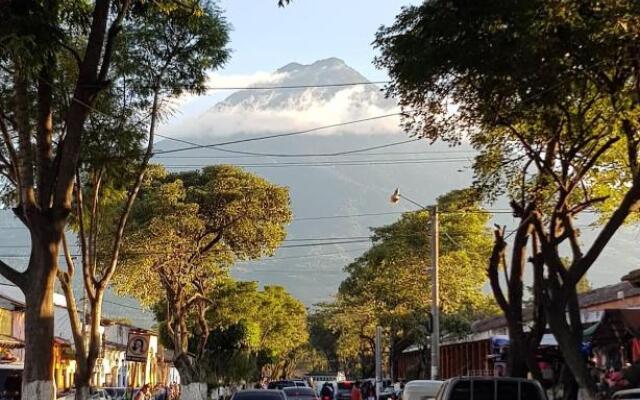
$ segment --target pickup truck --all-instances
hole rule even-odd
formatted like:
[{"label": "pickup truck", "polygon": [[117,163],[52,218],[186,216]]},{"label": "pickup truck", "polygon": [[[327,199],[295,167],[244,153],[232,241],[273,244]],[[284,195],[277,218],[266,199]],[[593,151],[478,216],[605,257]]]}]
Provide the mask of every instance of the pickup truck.
[{"label": "pickup truck", "polygon": [[435,400],[546,400],[546,395],[539,382],[532,380],[517,378],[487,377],[457,377],[445,381],[437,395]]}]

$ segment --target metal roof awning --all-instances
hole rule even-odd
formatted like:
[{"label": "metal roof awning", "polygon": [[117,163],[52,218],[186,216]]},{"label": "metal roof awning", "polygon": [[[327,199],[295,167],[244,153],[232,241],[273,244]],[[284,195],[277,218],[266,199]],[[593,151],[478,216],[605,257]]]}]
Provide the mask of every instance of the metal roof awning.
[{"label": "metal roof awning", "polygon": [[640,338],[640,309],[609,309],[605,311],[600,322],[595,326],[591,340],[593,346],[603,346],[611,344],[619,344],[624,343],[634,338]]},{"label": "metal roof awning", "polygon": [[0,348],[5,349],[14,349],[23,348],[24,346],[24,341],[14,337],[2,334],[0,334]]}]

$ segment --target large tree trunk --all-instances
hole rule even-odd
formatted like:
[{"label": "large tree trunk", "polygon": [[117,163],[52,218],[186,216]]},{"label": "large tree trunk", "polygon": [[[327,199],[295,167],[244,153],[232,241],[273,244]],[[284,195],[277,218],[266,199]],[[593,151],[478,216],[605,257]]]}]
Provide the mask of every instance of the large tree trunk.
[{"label": "large tree trunk", "polygon": [[[566,365],[571,371],[576,381],[580,387],[585,390],[585,396],[594,400],[597,396],[597,388],[588,370],[586,360],[584,356],[581,352],[581,332],[578,336],[572,331],[571,327],[567,322],[566,309],[563,307],[554,307],[550,306],[546,308],[549,325],[557,341],[560,348]],[[580,329],[578,326],[573,329]]]},{"label": "large tree trunk", "polygon": [[25,294],[25,353],[22,392],[22,400],[53,400],[57,397],[54,382],[54,311],[53,298],[57,268],[58,249],[61,237],[51,233],[39,235],[34,234],[32,229],[32,249],[29,268],[29,274]]},{"label": "large tree trunk", "polygon": [[513,377],[525,378],[527,375],[527,367],[524,341],[523,332],[519,329],[510,326],[509,333],[509,341],[510,339],[508,354],[508,360],[507,364],[508,368],[508,376]]},{"label": "large tree trunk", "polygon": [[185,352],[175,356],[174,364],[180,375],[181,389],[181,394],[180,396],[181,400],[207,400],[207,383],[198,381],[199,375],[196,370],[197,366],[194,365],[194,360],[189,357]]}]

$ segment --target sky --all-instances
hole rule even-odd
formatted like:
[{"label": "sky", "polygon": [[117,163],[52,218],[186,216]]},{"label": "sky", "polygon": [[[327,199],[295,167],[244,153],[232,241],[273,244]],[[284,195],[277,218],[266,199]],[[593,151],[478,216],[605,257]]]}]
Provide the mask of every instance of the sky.
[{"label": "sky", "polygon": [[[308,64],[321,59],[337,57],[369,79],[375,81],[388,79],[386,72],[376,69],[372,63],[376,53],[371,44],[379,27],[391,24],[403,6],[422,3],[416,0],[294,0],[289,6],[282,8],[277,7],[277,0],[220,0],[218,4],[231,27],[229,48],[233,51],[229,62],[220,70],[213,73],[209,86],[247,86],[290,62]],[[228,91],[217,91],[204,96],[182,100],[177,112],[164,127],[166,133],[186,119],[199,115],[232,92]]]},{"label": "sky", "polygon": [[272,71],[292,61],[307,64],[322,58],[338,57],[370,79],[375,80],[386,79],[385,72],[374,69],[372,62],[375,53],[371,45],[376,31],[383,24],[391,24],[403,5],[420,3],[418,1],[396,0],[295,0],[285,8],[275,7],[276,0],[224,0],[219,3],[232,27],[230,46],[233,50],[233,56],[224,71],[239,74],[248,74],[258,71]]}]

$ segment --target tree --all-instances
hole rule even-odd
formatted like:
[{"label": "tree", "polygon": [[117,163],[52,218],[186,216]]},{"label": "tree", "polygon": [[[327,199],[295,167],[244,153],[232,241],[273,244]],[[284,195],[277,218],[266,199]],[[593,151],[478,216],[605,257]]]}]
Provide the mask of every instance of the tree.
[{"label": "tree", "polygon": [[[504,192],[511,197],[514,215],[520,219],[513,251],[524,256],[528,240],[533,245],[529,258],[537,275],[536,289],[548,323],[559,343],[566,362],[581,387],[595,395],[595,387],[580,351],[582,332],[576,286],[629,215],[638,209],[640,198],[640,171],[638,167],[640,70],[638,60],[638,45],[640,5],[634,1],[587,3],[579,1],[553,2],[535,1],[524,3],[497,1],[490,5],[436,0],[404,9],[392,26],[381,28],[375,42],[383,54],[376,60],[378,65],[389,70],[393,79],[388,93],[399,96],[402,106],[415,110],[405,121],[407,128],[416,134],[458,142],[466,137],[480,152],[475,164],[477,185],[489,200]],[[584,249],[574,222],[578,215],[588,209],[602,210],[602,228],[593,244]],[[507,237],[501,228],[496,230],[491,270],[496,271],[502,261]],[[511,303],[494,288],[497,300],[508,317],[519,314],[522,301]],[[518,288],[524,264],[520,261],[509,277]],[[562,262],[563,242],[570,250],[570,264],[565,267]]]},{"label": "tree", "polygon": [[[0,273],[25,293],[25,361],[23,398],[54,399],[55,394],[53,379],[53,293],[58,267],[59,250],[69,215],[73,212],[74,183],[81,154],[85,148],[87,120],[100,96],[115,79],[112,68],[118,52],[125,58],[130,42],[119,47],[118,40],[127,22],[135,20],[140,23],[156,18],[159,14],[179,7],[194,11],[200,7],[197,0],[159,1],[154,6],[128,0],[99,0],[83,2],[50,0],[25,2],[16,0],[0,2],[0,18],[3,22],[0,35],[0,171],[3,202],[30,231],[31,252],[27,270],[19,271],[0,261]],[[147,7],[152,7],[152,12],[142,12]]]},{"label": "tree", "polygon": [[307,315],[305,306],[298,300],[289,294],[282,286],[267,286],[258,295],[256,313],[252,318],[257,327],[260,334],[258,342],[262,360],[259,364],[262,377],[272,380],[290,377],[293,373],[301,355],[303,346],[308,342]]},{"label": "tree", "polygon": [[[74,338],[77,370],[75,380],[77,399],[88,399],[90,381],[101,347],[100,329],[103,297],[119,264],[119,256],[129,215],[145,176],[152,153],[156,127],[162,115],[168,112],[166,103],[167,97],[180,95],[185,89],[194,92],[202,91],[208,70],[221,66],[228,54],[224,46],[227,41],[226,27],[217,10],[211,7],[188,10],[180,7],[161,13],[154,5],[138,12],[138,16],[123,24],[120,40],[115,43],[119,50],[127,42],[126,54],[116,52],[114,87],[98,97],[97,104],[102,113],[89,116],[85,130],[85,149],[76,175],[75,202],[76,209],[72,226],[76,230],[81,251],[84,291],[89,307],[88,334],[83,332],[73,287],[75,268],[66,239],[63,235],[63,247],[67,265],[67,270],[59,269],[58,276],[67,301],[70,320]],[[146,150],[140,149],[140,142],[147,140]],[[122,166],[122,160],[129,160],[130,164]],[[156,18],[147,18],[148,14],[156,14]],[[102,252],[96,245],[102,243]],[[150,115],[147,122],[144,112]]]},{"label": "tree", "polygon": [[578,294],[582,294],[587,293],[593,290],[592,284],[591,283],[587,276],[585,275],[578,283],[576,287],[576,290]]},{"label": "tree", "polygon": [[[195,171],[164,175],[160,170],[158,179],[151,180],[141,191],[141,200],[133,206],[129,238],[123,249],[123,273],[114,278],[117,292],[137,297],[143,304],[151,305],[161,302],[166,304],[166,329],[174,345],[174,363],[179,371],[183,385],[183,399],[199,399],[206,395],[205,375],[207,370],[202,365],[211,328],[206,314],[216,305],[210,296],[223,286],[228,269],[237,261],[255,259],[272,254],[285,236],[285,225],[291,218],[287,189],[276,186],[259,177],[232,166],[218,165]],[[189,349],[189,340],[196,342],[194,352]],[[189,321],[196,321],[191,327]]]},{"label": "tree", "polygon": [[[338,352],[347,357],[359,356],[364,375],[370,371],[374,346],[375,326],[386,328],[392,376],[397,376],[397,355],[410,345],[424,341],[431,302],[429,273],[430,260],[429,215],[425,211],[412,213],[406,213],[396,222],[390,225],[373,229],[373,247],[344,270],[348,275],[340,286],[336,303],[329,309],[333,316],[331,324],[338,337]],[[441,224],[441,256],[439,264],[441,276],[441,295],[444,326],[455,327],[448,334],[455,334],[461,319],[471,320],[492,314],[494,310],[489,298],[481,291],[485,281],[485,261],[488,257],[491,238],[486,226],[490,216],[479,207],[474,190],[455,190],[439,198],[438,204],[442,211]]]},{"label": "tree", "polygon": [[328,369],[334,371],[342,370],[346,365],[343,367],[339,361],[337,348],[338,342],[338,334],[329,328],[330,321],[333,316],[327,304],[320,304],[317,310],[311,313],[308,318],[309,334],[309,343],[313,349],[322,355],[326,361]]},{"label": "tree", "polygon": [[[206,320],[210,331],[201,361],[202,373],[208,383],[216,385],[222,382],[228,384],[259,380],[261,376],[276,379],[292,376],[296,367],[301,363],[314,362],[314,354],[309,351],[307,344],[306,311],[303,305],[279,286],[267,286],[260,292],[255,282],[235,281],[227,275],[217,289],[210,293],[211,308],[206,312]],[[161,339],[167,346],[174,347],[173,335],[169,334],[166,303],[162,302],[154,307],[160,325]],[[196,314],[188,314],[186,323],[189,330],[197,330],[200,323]],[[198,352],[199,338],[195,335],[191,335],[188,340],[188,348],[191,353]]]}]

